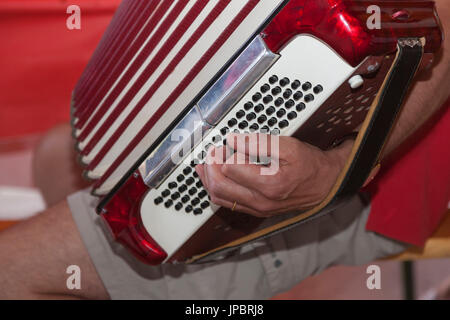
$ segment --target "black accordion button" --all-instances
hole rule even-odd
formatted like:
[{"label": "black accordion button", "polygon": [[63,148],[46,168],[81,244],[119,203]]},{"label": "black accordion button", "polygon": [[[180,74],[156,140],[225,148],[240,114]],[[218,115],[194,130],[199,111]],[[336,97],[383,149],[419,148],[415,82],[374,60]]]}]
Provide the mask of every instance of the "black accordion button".
[{"label": "black accordion button", "polygon": [[291,120],[295,119],[297,117],[297,113],[293,111],[291,112],[287,115],[287,117],[290,121]]},{"label": "black accordion button", "polygon": [[291,99],[289,100],[285,103],[285,107],[289,109],[290,108],[294,106],[295,104],[295,102]]},{"label": "black accordion button", "polygon": [[236,114],[236,118],[239,119],[240,119],[245,116],[245,112],[243,110],[239,110]]},{"label": "black accordion button", "polygon": [[201,180],[199,180],[198,182],[197,180],[196,187],[199,188],[203,187],[203,184]]},{"label": "black accordion button", "polygon": [[258,119],[259,120],[257,120],[259,124],[262,124],[266,122],[267,121],[267,117],[265,115],[261,115]]},{"label": "black accordion button", "polygon": [[197,189],[194,187],[192,187],[188,192],[190,196],[191,194],[191,196],[197,193]]},{"label": "black accordion button", "polygon": [[280,85],[284,87],[285,86],[289,84],[290,82],[289,78],[286,77],[281,80],[280,81]]},{"label": "black accordion button", "polygon": [[179,192],[182,193],[186,191],[187,190],[187,186],[185,185],[181,185],[178,189]]},{"label": "black accordion button", "polygon": [[247,114],[246,118],[248,121],[252,121],[253,120],[257,118],[255,117],[257,117],[255,113],[251,112],[252,113]]},{"label": "black accordion button", "polygon": [[260,89],[261,92],[264,93],[265,93],[270,90],[270,85],[266,84],[264,84]]},{"label": "black accordion button", "polygon": [[172,200],[176,200],[180,197],[180,193],[176,192],[172,194],[171,197]]},{"label": "black accordion button", "polygon": [[305,82],[307,83],[304,83],[302,87],[303,91],[307,91],[311,89],[312,88],[312,84],[309,82]]},{"label": "black accordion button", "polygon": [[253,102],[255,102],[259,101],[262,97],[261,93],[258,93],[254,94],[252,98]]},{"label": "black accordion button", "polygon": [[255,123],[251,125],[250,128],[252,131],[257,131],[259,129],[259,125]]},{"label": "black accordion button", "polygon": [[203,198],[208,195],[206,190],[201,190],[203,191],[199,192],[198,197],[202,199]]},{"label": "black accordion button", "polygon": [[303,93],[301,91],[297,91],[294,95],[294,99],[297,101],[301,99],[303,97]]},{"label": "black accordion button", "polygon": [[269,83],[273,85],[274,84],[278,81],[278,77],[275,75],[271,76],[269,79]]},{"label": "black accordion button", "polygon": [[230,131],[228,127],[225,127],[220,130],[221,134],[225,136],[225,135],[229,133],[229,131]]},{"label": "black accordion button", "polygon": [[175,207],[176,210],[179,211],[183,208],[183,204],[180,202],[176,204]]},{"label": "black accordion button", "polygon": [[257,104],[259,105],[255,106],[254,110],[257,114],[258,113],[264,110],[264,106],[261,104]]},{"label": "black accordion button", "polygon": [[277,98],[274,103],[276,107],[277,106],[278,107],[284,103],[284,99],[280,97],[281,98]]},{"label": "black accordion button", "polygon": [[292,84],[292,86],[291,84],[292,89],[296,90],[297,89],[300,87],[301,83],[299,80],[295,80]]},{"label": "black accordion button", "polygon": [[310,94],[309,94],[307,95],[306,95],[304,99],[306,103],[307,102],[308,103],[314,100],[314,95]]},{"label": "black accordion button", "polygon": [[253,108],[254,104],[252,102],[248,102],[244,104],[244,109],[248,111],[249,110],[252,108]]},{"label": "black accordion button", "polygon": [[239,128],[242,130],[248,127],[248,123],[247,121],[243,121],[239,124]]},{"label": "black accordion button", "polygon": [[284,109],[280,109],[277,113],[277,117],[281,118],[282,117],[286,114],[286,110]]},{"label": "black accordion button", "polygon": [[231,127],[235,126],[238,122],[236,119],[233,118],[228,121],[228,126]]},{"label": "black accordion button", "polygon": [[264,97],[263,102],[266,104],[268,104],[273,101],[273,96],[269,95],[265,96],[267,97]]},{"label": "black accordion button", "polygon": [[186,206],[185,211],[186,213],[190,213],[193,209],[193,207],[191,205],[187,205],[189,206]]},{"label": "black accordion button", "polygon": [[165,205],[166,208],[170,208],[172,206],[173,202],[173,201],[169,199],[169,200],[166,201],[164,205]]},{"label": "black accordion button", "polygon": [[186,195],[182,197],[181,200],[183,203],[187,203],[190,199],[191,198],[187,195]]},{"label": "black accordion button", "polygon": [[268,124],[271,128],[273,126],[277,123],[277,119],[273,117],[270,119],[269,118]]},{"label": "black accordion button", "polygon": [[162,203],[164,201],[162,197],[157,197],[154,201],[155,204],[158,205]]},{"label": "black accordion button", "polygon": [[170,195],[170,191],[166,189],[167,190],[165,190],[161,193],[162,197],[166,197]]},{"label": "black accordion button", "polygon": [[181,174],[177,176],[177,181],[179,182],[181,182],[185,179],[184,175]]},{"label": "black accordion button", "polygon": [[194,215],[201,215],[203,212],[203,210],[199,208],[196,208],[194,211]]},{"label": "black accordion button", "polygon": [[192,168],[191,167],[187,167],[183,170],[183,174],[187,175],[191,173],[192,172]]},{"label": "black accordion button", "polygon": [[286,120],[284,120],[279,123],[279,127],[282,129],[287,127],[289,126],[289,122]]},{"label": "black accordion button", "polygon": [[270,116],[271,115],[276,111],[274,107],[270,107],[266,110],[266,114]]},{"label": "black accordion button", "polygon": [[204,201],[201,205],[201,208],[204,209],[208,208],[210,204],[208,201]]},{"label": "black accordion button", "polygon": [[306,107],[307,106],[303,103],[301,103],[296,106],[296,110],[299,112],[303,111]]},{"label": "black accordion button", "polygon": [[178,186],[176,182],[170,182],[168,185],[169,189],[173,189],[178,187],[176,186]]},{"label": "black accordion button", "polygon": [[198,205],[200,203],[200,199],[199,198],[195,198],[191,201],[191,205],[194,206]]},{"label": "black accordion button", "polygon": [[317,85],[313,90],[315,94],[318,94],[322,92],[323,91],[323,87],[321,85]]},{"label": "black accordion button", "polygon": [[292,91],[289,89],[288,89],[283,93],[283,97],[286,99],[289,99],[292,94]]},{"label": "black accordion button", "polygon": [[271,91],[274,96],[275,96],[281,93],[282,91],[282,89],[278,86],[274,88],[273,87],[272,91]]},{"label": "black accordion button", "polygon": [[195,182],[195,179],[193,177],[189,177],[186,181],[186,183],[185,181],[186,185],[190,186],[191,185]]}]

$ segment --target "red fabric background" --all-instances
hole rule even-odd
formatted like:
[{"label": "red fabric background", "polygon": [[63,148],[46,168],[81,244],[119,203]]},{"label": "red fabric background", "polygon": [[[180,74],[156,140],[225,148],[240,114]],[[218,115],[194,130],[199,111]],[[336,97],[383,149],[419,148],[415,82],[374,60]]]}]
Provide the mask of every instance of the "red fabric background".
[{"label": "red fabric background", "polygon": [[56,123],[68,120],[71,91],[79,77],[109,22],[120,0],[77,0],[76,4],[81,8],[81,30],[67,30],[66,19],[70,16],[66,12],[67,7],[73,2],[52,0],[0,0],[0,122],[0,138],[43,132]]},{"label": "red fabric background", "polygon": [[[120,0],[78,0],[77,4],[81,7],[81,30],[70,31],[66,27],[67,14],[66,9],[70,2],[53,0],[0,0],[0,36],[1,41],[0,62],[0,138],[11,137],[42,132],[59,122],[68,120],[71,91],[111,18]],[[447,108],[438,124],[426,133],[403,157],[390,167],[385,169],[371,185],[369,189],[373,195],[372,210],[367,228],[396,239],[418,245],[422,245],[435,229],[444,213],[450,198],[450,112]]]}]

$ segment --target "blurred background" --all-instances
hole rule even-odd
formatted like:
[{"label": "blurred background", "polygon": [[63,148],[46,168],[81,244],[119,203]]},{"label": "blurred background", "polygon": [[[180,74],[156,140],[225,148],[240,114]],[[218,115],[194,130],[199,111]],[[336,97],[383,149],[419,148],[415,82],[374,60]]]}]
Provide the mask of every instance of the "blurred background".
[{"label": "blurred background", "polygon": [[[108,24],[120,0],[78,0],[74,3],[60,0],[0,0],[0,75],[0,232],[12,224],[35,214],[45,208],[44,201],[32,182],[32,167],[33,151],[41,135],[54,125],[68,121],[71,92]],[[413,264],[394,261],[375,262],[382,270],[381,290],[368,290],[366,286],[367,275],[366,270],[367,266],[357,267],[334,267],[318,275],[308,279],[290,291],[273,298],[280,299],[387,299],[426,298],[430,289],[440,284],[450,273],[450,259],[430,260],[418,261]],[[70,4],[77,4],[81,9],[81,30],[69,30],[66,26],[66,21],[69,16],[65,11]]]}]

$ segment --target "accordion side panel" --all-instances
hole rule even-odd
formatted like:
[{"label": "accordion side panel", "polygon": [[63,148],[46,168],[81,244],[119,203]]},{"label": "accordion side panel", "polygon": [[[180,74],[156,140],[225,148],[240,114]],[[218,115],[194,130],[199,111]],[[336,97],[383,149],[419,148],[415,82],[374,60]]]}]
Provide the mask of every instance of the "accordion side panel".
[{"label": "accordion side panel", "polygon": [[[96,164],[88,167],[88,176],[95,177],[101,177],[96,187],[106,192],[115,185],[132,166],[135,162],[178,115],[183,110],[233,56],[251,37],[263,22],[268,19],[281,2],[269,1],[250,1],[245,3],[232,1],[219,17],[219,22],[209,28],[205,37],[209,39],[210,45],[205,52],[205,39],[202,38],[180,63],[173,73],[169,75],[157,92],[123,133],[118,140],[112,144],[103,146],[103,154],[97,155]],[[226,20],[228,25],[224,27]],[[195,65],[191,61],[196,61]]]}]

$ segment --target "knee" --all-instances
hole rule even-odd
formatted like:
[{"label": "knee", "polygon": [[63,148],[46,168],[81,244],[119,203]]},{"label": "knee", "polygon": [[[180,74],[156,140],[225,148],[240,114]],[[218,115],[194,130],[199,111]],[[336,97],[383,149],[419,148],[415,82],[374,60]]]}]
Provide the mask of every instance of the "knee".
[{"label": "knee", "polygon": [[73,149],[73,142],[71,136],[71,126],[67,123],[63,123],[65,124],[60,124],[54,127],[44,134],[37,145],[34,152],[34,168],[37,169],[45,167],[50,163],[54,161],[55,157],[59,158],[65,155],[73,154],[72,147]]},{"label": "knee", "polygon": [[89,182],[82,180],[82,169],[77,162],[77,157],[74,145],[74,141],[71,135],[71,128],[69,124],[62,124],[53,128],[46,133],[38,144],[35,150],[33,160],[33,178],[35,186],[40,189],[48,205],[52,205],[63,199],[71,193],[88,186]]}]

